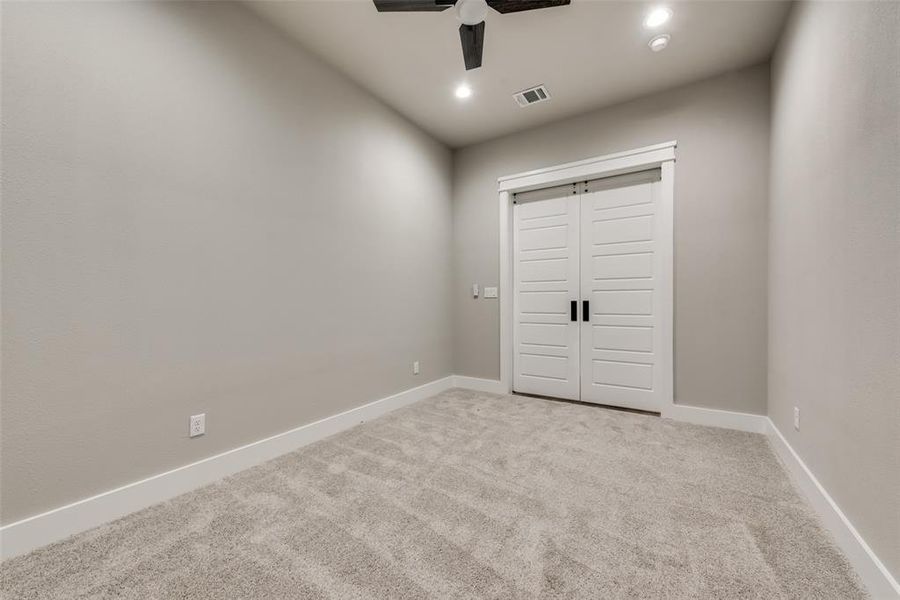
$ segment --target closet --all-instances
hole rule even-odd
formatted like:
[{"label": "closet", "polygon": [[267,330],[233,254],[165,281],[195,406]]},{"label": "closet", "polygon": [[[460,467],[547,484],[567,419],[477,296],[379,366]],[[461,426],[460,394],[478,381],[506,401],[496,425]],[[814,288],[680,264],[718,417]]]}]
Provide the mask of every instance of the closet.
[{"label": "closet", "polygon": [[672,308],[663,306],[662,277],[666,272],[667,253],[660,250],[660,239],[667,239],[660,227],[660,169],[656,169],[518,193],[513,196],[513,391],[656,412],[662,410],[663,374],[663,340],[663,312]]}]

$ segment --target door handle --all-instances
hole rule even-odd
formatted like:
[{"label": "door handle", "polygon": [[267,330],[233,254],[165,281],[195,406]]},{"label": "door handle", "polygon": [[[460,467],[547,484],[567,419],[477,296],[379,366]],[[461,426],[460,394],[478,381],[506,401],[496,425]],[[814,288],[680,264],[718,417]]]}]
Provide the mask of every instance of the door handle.
[{"label": "door handle", "polygon": [[582,313],[583,321],[587,322],[590,320],[589,311],[589,301],[587,300],[583,300]]},{"label": "door handle", "polygon": [[577,321],[577,301],[575,300],[571,300],[570,305],[570,320],[574,322],[575,321]]}]

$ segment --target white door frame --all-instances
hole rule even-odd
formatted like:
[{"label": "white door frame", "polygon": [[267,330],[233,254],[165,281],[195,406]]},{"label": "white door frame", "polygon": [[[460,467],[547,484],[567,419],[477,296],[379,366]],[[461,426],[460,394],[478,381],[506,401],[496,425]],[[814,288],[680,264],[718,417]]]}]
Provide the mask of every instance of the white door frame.
[{"label": "white door frame", "polygon": [[661,168],[659,220],[661,220],[659,247],[664,254],[663,261],[667,268],[660,275],[660,289],[663,347],[659,350],[663,367],[662,416],[670,416],[674,411],[674,353],[673,349],[674,301],[674,173],[676,141],[664,143],[498,178],[500,265],[499,293],[500,299],[500,387],[507,393],[512,391],[513,345],[513,301],[514,289],[512,259],[513,255],[512,242],[513,221],[512,198],[514,193],[656,168]]}]

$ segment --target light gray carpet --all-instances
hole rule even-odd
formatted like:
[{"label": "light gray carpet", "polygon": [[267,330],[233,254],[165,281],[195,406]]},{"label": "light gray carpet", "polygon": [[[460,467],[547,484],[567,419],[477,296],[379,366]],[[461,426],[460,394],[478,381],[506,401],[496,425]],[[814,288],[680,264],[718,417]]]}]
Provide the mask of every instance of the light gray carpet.
[{"label": "light gray carpet", "polygon": [[569,403],[452,390],[222,481],[25,556],[3,562],[0,589],[4,600],[27,598],[188,598],[233,600],[243,598],[669,598],[794,598],[849,599],[865,597],[856,576],[794,490],[763,436],[672,422],[658,418]]}]

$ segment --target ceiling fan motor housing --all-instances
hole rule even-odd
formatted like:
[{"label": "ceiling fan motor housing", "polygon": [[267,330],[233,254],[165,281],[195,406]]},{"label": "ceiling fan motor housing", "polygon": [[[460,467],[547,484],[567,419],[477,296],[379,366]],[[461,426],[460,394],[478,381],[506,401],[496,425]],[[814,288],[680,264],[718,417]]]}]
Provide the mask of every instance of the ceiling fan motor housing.
[{"label": "ceiling fan motor housing", "polygon": [[572,0],[372,0],[378,12],[441,12],[455,5],[456,17],[461,23],[459,31],[466,70],[481,68],[485,25],[484,21],[489,8],[501,14],[534,10],[568,5]]}]

